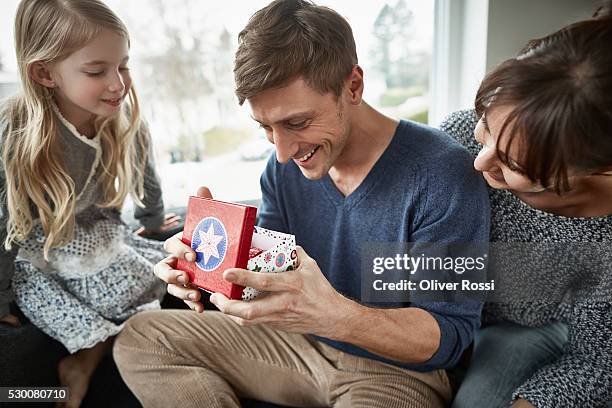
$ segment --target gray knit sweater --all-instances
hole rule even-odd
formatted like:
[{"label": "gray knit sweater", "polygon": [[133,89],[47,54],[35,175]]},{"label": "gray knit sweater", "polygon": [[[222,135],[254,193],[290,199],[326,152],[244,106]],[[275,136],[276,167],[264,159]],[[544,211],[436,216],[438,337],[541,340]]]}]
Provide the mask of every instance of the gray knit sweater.
[{"label": "gray knit sweater", "polygon": [[[62,145],[60,151],[65,152],[64,160],[68,173],[74,181],[76,197],[81,197],[83,192],[90,184],[95,182],[95,176],[101,169],[101,152],[95,145],[82,136],[77,135],[76,129],[60,115],[59,137],[56,141]],[[143,203],[144,207],[135,206],[134,215],[142,225],[151,230],[157,230],[164,221],[164,206],[159,178],[156,172],[151,147],[147,153],[148,160],[145,169],[145,179]],[[14,262],[16,255],[16,248],[9,252],[4,250],[4,241],[6,237],[6,229],[7,215],[4,190],[5,182],[5,168],[0,159],[0,192],[2,198],[0,204],[0,317],[4,316],[9,313],[9,304],[14,298],[10,285],[14,270]],[[0,146],[2,146],[7,126],[6,117],[0,115]],[[0,106],[0,112],[5,112],[5,106]],[[146,125],[140,130],[148,133]]]},{"label": "gray knit sweater", "polygon": [[[557,361],[541,368],[514,392],[514,397],[525,398],[538,408],[577,407],[601,407],[612,398],[612,304],[611,299],[612,277],[612,258],[609,250],[597,252],[598,256],[590,258],[578,267],[578,273],[558,273],[564,262],[559,258],[547,267],[538,259],[538,269],[528,269],[515,268],[507,281],[518,282],[532,282],[522,287],[532,288],[532,292],[522,293],[521,301],[509,302],[489,302],[485,307],[484,318],[485,322],[509,321],[527,326],[537,326],[556,321],[567,323],[569,330],[569,339],[563,354]],[[491,207],[491,241],[503,245],[510,243],[529,243],[533,246],[542,245],[562,245],[566,248],[574,248],[568,245],[587,245],[591,248],[608,247],[608,243],[612,244],[612,216],[585,218],[572,218],[555,215],[532,208],[507,191],[489,188]],[[467,148],[475,156],[481,148],[474,138],[474,130],[478,119],[472,109],[451,114],[440,127]],[[539,288],[553,288],[564,299],[557,299],[541,292]],[[562,257],[570,255],[561,251],[557,254]],[[573,294],[573,300],[567,301],[568,294]]]}]

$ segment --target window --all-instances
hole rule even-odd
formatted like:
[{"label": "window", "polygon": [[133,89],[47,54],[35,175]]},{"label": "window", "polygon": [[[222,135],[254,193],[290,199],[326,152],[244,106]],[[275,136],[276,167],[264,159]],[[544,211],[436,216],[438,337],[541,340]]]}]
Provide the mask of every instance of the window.
[{"label": "window", "polygon": [[[256,199],[260,196],[259,177],[273,148],[263,137],[263,133],[250,117],[247,105],[240,107],[233,93],[233,58],[237,43],[237,34],[255,11],[268,4],[268,0],[229,0],[217,1],[179,0],[106,0],[107,4],[125,21],[132,38],[130,65],[144,115],[151,127],[167,208],[185,206],[187,195],[194,194],[199,185],[208,185],[217,199],[233,201]],[[355,2],[351,0],[321,0],[316,3],[329,6],[345,17],[352,26],[357,45],[358,56],[365,73],[365,100],[384,113],[397,118],[408,118],[427,123],[429,107],[429,76],[433,41],[434,1],[402,0]],[[3,0],[0,5],[2,30],[0,42],[0,60],[4,62],[4,71],[16,80],[12,37],[13,19],[18,0]]]},{"label": "window", "polygon": [[469,108],[474,106],[474,98],[480,82],[485,74],[487,55],[489,0],[436,0],[434,23],[435,28],[432,64],[431,85],[431,101],[429,113],[429,123],[433,126],[438,126],[447,115],[456,110]]}]

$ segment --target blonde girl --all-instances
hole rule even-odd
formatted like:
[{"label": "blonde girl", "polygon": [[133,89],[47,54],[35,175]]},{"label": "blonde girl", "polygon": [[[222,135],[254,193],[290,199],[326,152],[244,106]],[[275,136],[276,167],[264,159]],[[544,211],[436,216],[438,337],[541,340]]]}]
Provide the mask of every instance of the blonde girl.
[{"label": "blonde girl", "polygon": [[0,119],[2,214],[0,237],[2,241],[0,280],[0,321],[15,325],[19,322],[9,313],[8,304],[13,298],[26,316],[43,331],[63,344],[71,354],[60,362],[58,369],[61,382],[71,388],[71,406],[78,406],[87,389],[90,377],[113,336],[121,330],[123,320],[140,310],[158,306],[164,290],[152,272],[152,264],[162,259],[161,244],[135,235],[121,222],[119,211],[129,193],[137,205],[135,216],[148,231],[164,231],[176,226],[177,218],[164,216],[159,180],[154,170],[149,133],[140,117],[139,106],[129,72],[129,38],[126,28],[116,15],[99,0],[24,0],[19,4],[15,24],[16,50],[21,82],[21,92],[3,104]]}]

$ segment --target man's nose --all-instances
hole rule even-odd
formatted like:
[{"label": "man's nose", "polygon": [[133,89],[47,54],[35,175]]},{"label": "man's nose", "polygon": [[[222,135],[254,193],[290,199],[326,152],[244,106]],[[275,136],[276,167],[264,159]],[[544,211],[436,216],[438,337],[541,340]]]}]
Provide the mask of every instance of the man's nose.
[{"label": "man's nose", "polygon": [[283,164],[286,163],[293,158],[297,151],[298,145],[291,141],[290,137],[279,130],[273,130],[273,134],[272,137],[276,152],[276,157],[278,162]]}]

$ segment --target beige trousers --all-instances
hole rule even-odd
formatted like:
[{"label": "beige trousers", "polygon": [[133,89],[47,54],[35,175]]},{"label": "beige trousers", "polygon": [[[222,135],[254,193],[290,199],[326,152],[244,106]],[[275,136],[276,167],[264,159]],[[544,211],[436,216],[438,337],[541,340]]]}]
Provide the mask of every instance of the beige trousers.
[{"label": "beige trousers", "polygon": [[298,407],[363,407],[374,408],[415,407],[444,407],[450,403],[451,391],[445,370],[422,373],[400,368],[373,360],[350,355],[304,335],[278,331],[264,326],[240,327],[220,312],[207,311],[201,314],[188,310],[161,310],[140,313],[129,319],[114,344],[114,357],[124,380],[145,407],[240,407],[238,398],[249,398]]}]

